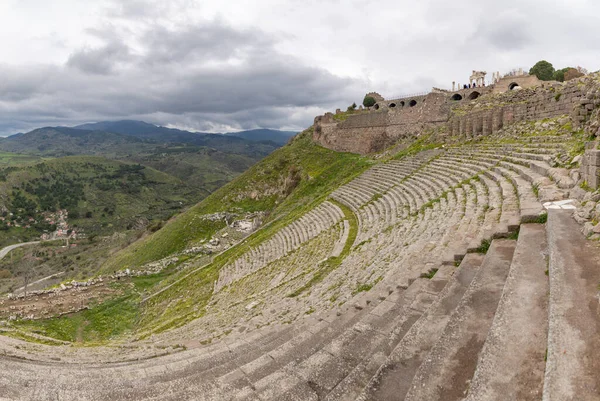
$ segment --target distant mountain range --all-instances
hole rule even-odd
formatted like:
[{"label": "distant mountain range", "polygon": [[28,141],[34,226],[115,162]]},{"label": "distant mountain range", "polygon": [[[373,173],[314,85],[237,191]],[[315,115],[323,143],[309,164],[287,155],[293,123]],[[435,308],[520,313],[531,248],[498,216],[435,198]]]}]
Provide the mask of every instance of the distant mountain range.
[{"label": "distant mountain range", "polygon": [[93,155],[142,164],[170,174],[201,190],[205,193],[210,193],[227,182],[276,149],[286,144],[295,132],[261,129],[223,134],[201,133],[163,127],[140,121],[124,120],[122,121],[107,121],[81,125],[74,127],[45,127],[0,139],[0,151],[47,157],[59,157],[77,155]]},{"label": "distant mountain range", "polygon": [[76,126],[75,129],[112,132],[160,142],[177,142],[198,144],[204,146],[211,146],[207,143],[215,143],[228,142],[226,138],[235,137],[254,142],[270,141],[283,146],[296,132],[265,129],[259,129],[221,134],[194,132],[158,126],[141,121],[129,120],[122,120],[120,121],[106,121]]},{"label": "distant mountain range", "polygon": [[289,139],[297,134],[297,132],[287,131],[283,131],[267,129],[255,129],[251,130],[229,133],[225,134],[225,135],[237,137],[252,141],[270,141],[282,145],[286,144],[289,140]]},{"label": "distant mountain range", "polygon": [[60,156],[82,154],[100,154],[112,157],[136,153],[160,146],[171,146],[178,144],[212,148],[224,152],[255,156],[264,156],[276,148],[285,144],[295,134],[294,132],[265,129],[260,129],[223,134],[193,132],[153,125],[142,121],[124,120],[120,121],[107,121],[80,125],[75,127],[46,127],[0,139],[0,150],[11,152],[33,154],[45,156]]}]

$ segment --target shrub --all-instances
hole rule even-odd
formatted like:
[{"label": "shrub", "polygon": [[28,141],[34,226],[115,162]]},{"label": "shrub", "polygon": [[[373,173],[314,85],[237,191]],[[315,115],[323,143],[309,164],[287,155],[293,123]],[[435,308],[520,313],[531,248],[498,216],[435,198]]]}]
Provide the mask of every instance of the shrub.
[{"label": "shrub", "polygon": [[552,64],[544,60],[538,61],[530,70],[528,74],[537,76],[537,78],[543,81],[548,81],[554,79],[555,70]]},{"label": "shrub", "polygon": [[376,103],[376,99],[371,96],[365,96],[365,97],[363,101],[363,106],[366,107],[371,107],[375,105]]},{"label": "shrub", "polygon": [[567,81],[580,77],[584,75],[584,73],[575,68],[568,68],[566,72],[564,74],[564,80]]},{"label": "shrub", "polygon": [[148,230],[151,232],[155,232],[159,230],[163,227],[163,222],[161,221],[157,221],[150,225],[149,224]]},{"label": "shrub", "polygon": [[556,70],[554,74],[553,79],[557,81],[562,82],[565,80],[565,73],[570,69],[568,68],[564,68],[562,69]]}]

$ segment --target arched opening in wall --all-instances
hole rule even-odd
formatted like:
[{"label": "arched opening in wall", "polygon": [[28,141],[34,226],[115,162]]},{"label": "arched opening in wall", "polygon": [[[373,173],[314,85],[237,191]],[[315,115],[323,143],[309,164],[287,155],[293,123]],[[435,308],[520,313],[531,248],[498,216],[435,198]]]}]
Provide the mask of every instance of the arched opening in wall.
[{"label": "arched opening in wall", "polygon": [[372,107],[376,110],[377,110],[381,107],[377,104],[376,104]]},{"label": "arched opening in wall", "polygon": [[389,106],[391,108],[395,108],[396,106],[396,104],[394,103],[390,103]]},{"label": "arched opening in wall", "polygon": [[399,103],[401,107],[404,107],[405,106],[405,102],[403,101],[402,101]]},{"label": "arched opening in wall", "polygon": [[463,99],[463,97],[459,94],[457,93],[453,95],[451,99],[455,101],[458,101]]},{"label": "arched opening in wall", "polygon": [[472,100],[478,98],[480,95],[480,93],[476,91],[473,91],[468,97],[468,99]]},{"label": "arched opening in wall", "polygon": [[412,100],[409,102],[409,106],[412,107],[414,107],[417,103],[417,101],[416,100]]},{"label": "arched opening in wall", "polygon": [[509,90],[514,90],[518,88],[519,88],[521,87],[517,84],[519,83],[514,82],[510,84],[509,85]]}]

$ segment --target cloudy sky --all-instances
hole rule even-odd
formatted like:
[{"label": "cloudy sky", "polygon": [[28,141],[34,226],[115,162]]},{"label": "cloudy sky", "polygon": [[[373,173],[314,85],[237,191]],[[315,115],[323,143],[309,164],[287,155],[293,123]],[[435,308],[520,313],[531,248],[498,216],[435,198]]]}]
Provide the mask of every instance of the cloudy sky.
[{"label": "cloudy sky", "polygon": [[0,136],[48,125],[73,125],[85,122],[131,118],[189,130],[219,132],[261,127],[298,130],[310,125],[315,115],[362,100],[363,94],[374,89],[386,97],[424,91],[434,87],[450,88],[452,81],[465,82],[473,69],[506,72],[514,68],[528,68],[542,58],[558,67],[582,65],[592,71],[600,69],[600,43],[597,32],[600,3],[590,0],[507,0],[503,1],[391,0],[354,1],[218,0],[0,0]]}]

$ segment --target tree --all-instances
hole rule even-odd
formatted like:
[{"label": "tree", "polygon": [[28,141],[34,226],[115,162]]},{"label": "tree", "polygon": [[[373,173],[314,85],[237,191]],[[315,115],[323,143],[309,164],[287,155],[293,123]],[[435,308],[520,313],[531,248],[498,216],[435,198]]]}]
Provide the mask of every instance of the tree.
[{"label": "tree", "polygon": [[572,68],[572,67],[567,69],[567,70],[564,74],[564,80],[567,81],[580,77],[586,74],[583,73],[585,72],[580,71],[579,68]]},{"label": "tree", "polygon": [[555,71],[553,65],[545,60],[538,61],[530,70],[528,74],[537,76],[537,78],[543,81],[548,81],[553,79]]},{"label": "tree", "polygon": [[371,96],[365,96],[365,97],[363,101],[363,106],[366,107],[371,107],[375,105],[376,103],[376,99]]},{"label": "tree", "polygon": [[348,106],[347,111],[352,111],[356,110],[357,106],[356,103],[351,104],[353,105]]},{"label": "tree", "polygon": [[569,67],[565,68],[563,68],[555,71],[553,78],[553,79],[557,81],[562,82],[565,80],[565,74],[569,69]]}]

